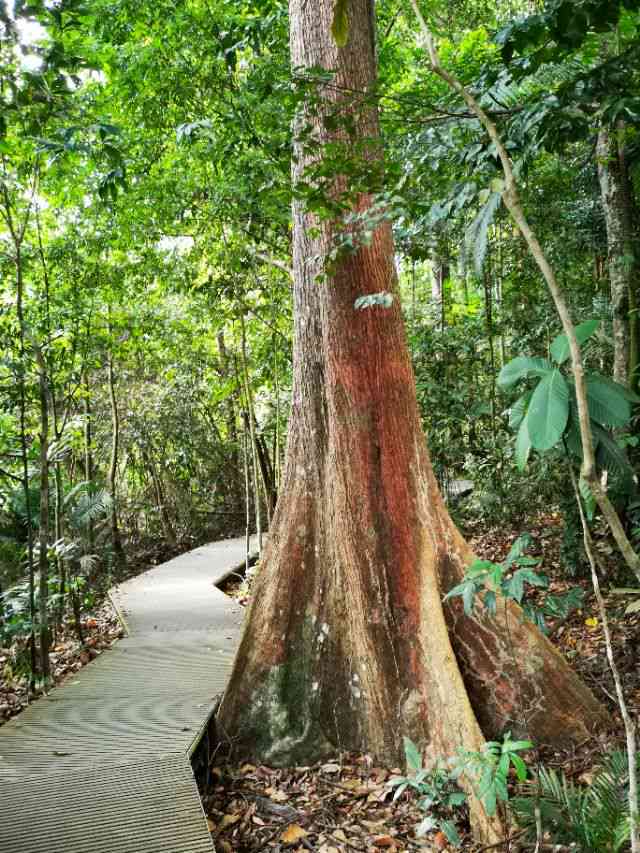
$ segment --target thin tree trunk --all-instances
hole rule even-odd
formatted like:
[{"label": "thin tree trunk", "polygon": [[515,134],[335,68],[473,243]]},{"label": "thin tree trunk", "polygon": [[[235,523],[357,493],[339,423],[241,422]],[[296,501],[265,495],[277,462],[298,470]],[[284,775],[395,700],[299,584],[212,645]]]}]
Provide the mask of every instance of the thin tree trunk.
[{"label": "thin tree trunk", "polygon": [[244,319],[241,315],[241,346],[242,374],[246,409],[251,439],[251,451],[255,510],[256,532],[258,543],[258,552],[262,553],[262,529],[261,506],[261,491],[260,487],[261,477],[259,470],[253,402],[249,379],[246,349],[246,333]]},{"label": "thin tree trunk", "polygon": [[26,330],[24,314],[24,286],[22,256],[22,246],[29,219],[33,195],[22,224],[18,227],[14,217],[10,198],[7,187],[3,184],[2,189],[3,215],[13,241],[16,289],[16,311],[18,322],[20,363],[19,372],[19,410],[20,432],[20,451],[22,467],[22,484],[25,502],[27,547],[27,561],[29,590],[30,638],[29,642],[30,650],[31,684],[37,670],[37,661],[35,630],[36,620],[35,587],[34,544],[29,483],[28,452],[26,425]]},{"label": "thin tree trunk", "polygon": [[[228,395],[225,401],[227,440],[231,444],[229,455],[229,466],[231,478],[231,496],[233,501],[239,505],[242,493],[242,487],[240,475],[239,445],[235,393]],[[228,383],[232,376],[229,354],[227,350],[224,335],[224,330],[220,329],[217,334],[217,342],[220,359],[220,365],[219,372],[223,380]]]},{"label": "thin tree trunk", "polygon": [[611,295],[614,352],[613,375],[614,380],[624,385],[628,385],[629,375],[630,347],[629,301],[632,288],[633,252],[628,194],[625,185],[629,178],[625,174],[625,166],[618,140],[607,128],[601,128],[598,134],[596,149],[597,165],[603,211],[605,216],[608,248],[608,265]]},{"label": "thin tree trunk", "polygon": [[[93,465],[92,432],[91,393],[88,372],[85,368],[82,375],[83,391],[84,437],[84,476],[89,492],[93,492]],[[95,547],[94,522],[92,518],[89,518],[87,524],[87,545],[88,553],[94,553]]]},{"label": "thin tree trunk", "polygon": [[[55,496],[54,515],[54,523],[55,537],[57,542],[61,541],[63,537],[63,492],[62,471],[60,461],[56,459],[54,467]],[[58,575],[58,590],[59,600],[57,606],[56,624],[57,628],[62,629],[64,620],[66,596],[67,568],[66,561],[58,554],[56,559]],[[57,428],[54,425],[54,431],[57,440],[60,437],[57,432]]]},{"label": "thin tree trunk", "polygon": [[251,502],[250,485],[249,462],[249,429],[246,414],[245,412],[244,417],[243,442],[243,459],[245,494],[245,568],[248,573],[250,566],[250,550],[251,528]]},{"label": "thin tree trunk", "polygon": [[120,422],[117,400],[113,364],[113,354],[110,349],[107,361],[107,374],[111,414],[112,435],[110,460],[107,475],[107,487],[111,500],[110,515],[111,537],[114,554],[117,562],[121,567],[125,565],[126,559],[121,538],[118,517],[117,490],[117,476],[119,452]]},{"label": "thin tree trunk", "polygon": [[40,352],[39,361],[40,434],[40,496],[39,519],[39,623],[41,671],[46,684],[50,678],[50,668],[49,651],[50,645],[48,611],[48,600],[49,596],[48,581],[49,566],[48,553],[50,533],[49,508],[50,501],[48,452],[49,444],[49,426],[48,383],[44,358]]},{"label": "thin tree trunk", "polygon": [[26,346],[24,312],[23,300],[24,296],[21,249],[20,243],[16,243],[16,286],[17,292],[16,305],[19,329],[20,359],[19,394],[20,446],[22,469],[22,484],[25,502],[27,550],[27,560],[29,591],[30,633],[30,654],[31,674],[32,680],[37,670],[36,635],[35,629],[36,623],[34,546],[31,500],[29,484],[28,454],[26,416]]},{"label": "thin tree trunk", "polygon": [[[435,480],[423,435],[398,296],[391,229],[387,222],[375,229],[371,244],[342,259],[326,284],[317,281],[331,252],[337,223],[319,221],[296,201],[294,208],[294,386],[285,473],[281,492],[233,672],[219,712],[219,723],[240,749],[267,762],[294,763],[334,754],[336,749],[365,751],[396,764],[403,757],[402,735],[422,744],[428,766],[463,749],[482,750],[484,738],[479,719],[487,735],[521,727],[523,715],[536,739],[557,741],[581,737],[603,720],[602,709],[549,642],[512,607],[494,622],[466,618],[457,606],[443,610],[442,594],[461,578],[473,555],[450,519]],[[323,93],[334,110],[344,91],[367,91],[376,81],[370,0],[350,0],[350,42],[339,50],[330,36],[334,0],[290,0],[291,52],[294,67],[337,69],[334,80]],[[296,141],[293,181],[299,181],[323,142],[348,142],[341,131],[330,131],[316,111],[298,117],[297,130],[311,125],[318,141],[314,155]],[[477,835],[495,844],[504,828],[485,813],[468,779],[463,778]],[[371,157],[378,157],[376,112],[359,104],[353,115],[359,140],[370,140]],[[395,296],[390,308],[354,309],[358,296],[385,291]],[[357,210],[366,211],[372,199],[362,195]]]},{"label": "thin tree trunk", "polygon": [[276,497],[280,489],[281,477],[281,432],[280,428],[281,410],[280,376],[278,358],[277,337],[274,333],[273,338],[274,360],[275,409],[275,425],[274,448],[274,475],[275,489]]},{"label": "thin tree trunk", "polygon": [[175,531],[167,510],[163,486],[161,478],[156,468],[155,462],[153,458],[153,449],[148,450],[141,446],[141,455],[145,462],[146,468],[151,477],[157,508],[164,535],[171,548],[175,548],[177,544],[177,540]]}]

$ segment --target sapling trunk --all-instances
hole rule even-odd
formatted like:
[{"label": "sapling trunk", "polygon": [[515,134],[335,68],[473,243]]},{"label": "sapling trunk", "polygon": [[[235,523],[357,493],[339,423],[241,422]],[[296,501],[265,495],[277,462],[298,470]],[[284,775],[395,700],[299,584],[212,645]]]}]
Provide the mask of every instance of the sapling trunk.
[{"label": "sapling trunk", "polygon": [[249,453],[248,448],[249,444],[248,427],[246,412],[244,415],[243,444],[243,458],[245,497],[245,566],[247,574],[250,567],[250,548],[251,526],[251,514],[250,510],[251,502],[250,485],[249,462]]},{"label": "sapling trunk", "polygon": [[117,476],[119,456],[120,421],[116,392],[113,362],[113,353],[109,351],[107,362],[107,374],[111,412],[112,430],[111,452],[107,478],[107,488],[111,499],[110,514],[110,519],[112,546],[116,560],[120,567],[124,566],[126,559],[121,539],[118,516],[117,491]]},{"label": "sapling trunk", "polygon": [[41,351],[38,355],[39,369],[40,431],[40,495],[39,518],[39,622],[41,671],[46,684],[50,677],[48,606],[49,591],[48,586],[49,561],[48,556],[50,527],[49,512],[50,499],[48,450],[49,446],[49,411],[46,366]]},{"label": "sapling trunk", "polygon": [[621,676],[614,658],[613,646],[605,602],[600,588],[593,542],[580,496],[578,484],[572,466],[568,466],[582,525],[584,545],[590,567],[592,584],[604,635],[607,660],[614,681],[616,697],[625,729],[629,779],[629,808],[631,853],[640,853],[639,817],[637,757],[636,724],[629,711],[624,694]]},{"label": "sapling trunk", "polygon": [[260,487],[261,477],[259,469],[253,401],[249,379],[246,346],[246,331],[244,318],[241,314],[241,343],[242,377],[244,392],[246,416],[248,421],[250,438],[254,497],[254,507],[256,527],[256,533],[258,541],[258,552],[262,553],[262,528],[261,505],[261,491]]}]

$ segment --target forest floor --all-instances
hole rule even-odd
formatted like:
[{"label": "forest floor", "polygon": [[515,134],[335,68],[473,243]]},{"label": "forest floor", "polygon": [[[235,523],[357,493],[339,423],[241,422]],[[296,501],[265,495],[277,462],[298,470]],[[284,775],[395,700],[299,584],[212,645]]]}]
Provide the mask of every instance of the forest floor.
[{"label": "forest floor", "polygon": [[[395,801],[389,781],[401,769],[380,767],[367,755],[339,754],[319,765],[281,769],[233,763],[233,757],[219,753],[212,768],[212,781],[204,802],[216,848],[221,853],[257,853],[261,851],[315,851],[321,853],[356,851],[363,853],[449,850],[447,839],[441,831],[418,838],[414,830],[425,814],[419,810],[416,797],[406,792]],[[568,751],[541,750],[540,759],[546,766],[559,770],[578,783],[589,783],[594,766],[614,747],[624,745],[622,725],[607,664],[602,630],[588,578],[567,578],[559,557],[563,526],[559,515],[542,515],[529,530],[535,542],[532,553],[541,559],[539,570],[549,576],[551,592],[560,593],[578,585],[585,590],[584,606],[559,625],[551,625],[552,639],[601,702],[610,710],[614,724],[613,730]],[[609,593],[606,600],[615,646],[615,656],[622,673],[629,709],[637,715],[640,710],[640,614],[624,615],[628,599]],[[501,528],[489,529],[479,522],[463,530],[479,558],[502,561],[521,530]],[[245,605],[251,598],[251,579],[231,581],[224,590]],[[464,839],[468,832],[463,809],[457,809],[456,820],[464,850],[472,851],[480,849]],[[599,543],[601,564],[611,573],[615,556],[605,540]],[[616,580],[612,573],[605,589]]]}]

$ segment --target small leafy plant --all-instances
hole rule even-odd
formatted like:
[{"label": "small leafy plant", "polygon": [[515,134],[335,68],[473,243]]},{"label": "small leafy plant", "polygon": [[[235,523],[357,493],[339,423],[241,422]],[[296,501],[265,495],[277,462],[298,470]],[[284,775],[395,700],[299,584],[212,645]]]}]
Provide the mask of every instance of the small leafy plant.
[{"label": "small leafy plant", "polygon": [[461,751],[455,765],[454,773],[456,777],[464,773],[473,779],[477,794],[489,816],[495,814],[499,802],[506,803],[509,799],[508,780],[511,767],[515,772],[517,780],[522,783],[527,779],[527,768],[525,762],[518,753],[533,748],[533,743],[525,740],[515,741],[511,739],[511,733],[507,732],[501,741],[492,741],[486,742],[482,751],[475,752]]},{"label": "small leafy plant", "polygon": [[546,594],[540,607],[525,599],[527,586],[548,589],[549,583],[547,576],[533,570],[540,564],[539,560],[526,554],[533,542],[532,537],[526,533],[517,538],[504,561],[500,563],[477,559],[467,570],[463,581],[454,587],[445,595],[444,600],[461,597],[466,615],[472,615],[480,598],[486,614],[492,617],[496,613],[499,595],[515,601],[522,606],[525,617],[536,624],[543,631],[547,631],[547,619],[563,619],[573,610],[582,606],[584,592],[579,587],[573,588],[562,595]]},{"label": "small leafy plant", "polygon": [[461,842],[460,837],[451,816],[452,811],[466,802],[466,794],[458,787],[455,773],[437,764],[431,769],[424,769],[420,750],[409,738],[404,737],[404,746],[408,775],[392,777],[388,783],[390,787],[395,788],[394,801],[398,799],[406,790],[413,790],[419,798],[417,803],[421,810],[428,813],[416,827],[416,834],[421,837],[432,831],[441,830],[452,845],[459,846]]}]

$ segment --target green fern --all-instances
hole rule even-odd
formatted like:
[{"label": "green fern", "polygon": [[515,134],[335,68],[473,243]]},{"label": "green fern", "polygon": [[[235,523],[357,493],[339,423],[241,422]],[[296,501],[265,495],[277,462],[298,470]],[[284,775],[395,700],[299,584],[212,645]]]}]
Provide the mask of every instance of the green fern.
[{"label": "green fern", "polygon": [[523,795],[512,798],[510,805],[516,819],[531,840],[536,840],[536,807],[539,806],[543,830],[550,835],[553,843],[565,845],[575,844],[581,853],[620,853],[627,848],[629,836],[628,781],[626,753],[618,750],[606,758],[597,772],[590,786],[586,788],[578,785],[553,769],[541,768],[537,778],[526,785]]},{"label": "green fern", "polygon": [[77,531],[87,527],[89,523],[105,516],[111,506],[111,498],[107,490],[99,490],[95,492],[89,492],[90,484],[83,482],[74,487],[65,497],[64,506],[67,513],[67,519],[71,528]]},{"label": "green fern", "polygon": [[468,228],[466,235],[467,252],[473,251],[475,269],[477,276],[481,277],[488,246],[488,231],[494,219],[501,202],[502,197],[500,192],[493,191],[489,194],[488,198]]}]

